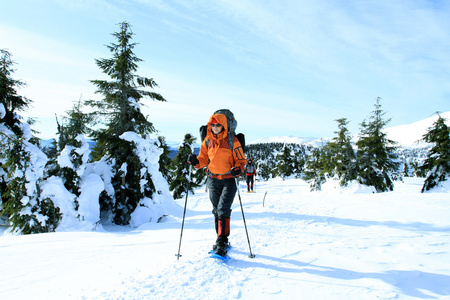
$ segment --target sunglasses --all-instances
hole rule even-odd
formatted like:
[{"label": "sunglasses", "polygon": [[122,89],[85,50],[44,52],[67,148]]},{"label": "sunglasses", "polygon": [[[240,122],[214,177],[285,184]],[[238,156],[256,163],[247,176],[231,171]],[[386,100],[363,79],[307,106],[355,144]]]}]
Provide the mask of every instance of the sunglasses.
[{"label": "sunglasses", "polygon": [[222,127],[222,125],[217,123],[213,123],[215,124],[211,124],[211,127]]}]

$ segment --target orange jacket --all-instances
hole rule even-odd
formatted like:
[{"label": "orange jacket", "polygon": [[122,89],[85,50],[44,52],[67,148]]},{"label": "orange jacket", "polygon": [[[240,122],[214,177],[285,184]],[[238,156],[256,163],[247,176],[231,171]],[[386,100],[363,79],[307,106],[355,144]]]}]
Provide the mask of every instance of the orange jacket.
[{"label": "orange jacket", "polygon": [[[232,154],[228,142],[227,132],[228,132],[226,115],[220,114],[215,114],[210,117],[210,119],[208,123],[207,134],[202,144],[198,158],[199,162],[195,167],[195,168],[199,169],[207,166],[212,175],[213,178],[223,179],[228,178],[234,178],[229,173],[230,170],[235,167],[240,167],[242,172],[246,163],[246,160],[240,143],[236,137],[234,137],[233,146],[233,152]],[[216,136],[213,133],[211,127],[211,122],[214,117],[223,127],[223,131]]]}]

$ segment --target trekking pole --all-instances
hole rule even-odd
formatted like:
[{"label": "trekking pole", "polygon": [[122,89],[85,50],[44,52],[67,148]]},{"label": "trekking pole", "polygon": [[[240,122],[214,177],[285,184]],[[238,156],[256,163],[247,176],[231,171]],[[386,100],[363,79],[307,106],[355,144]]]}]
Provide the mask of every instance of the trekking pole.
[{"label": "trekking pole", "polygon": [[190,185],[191,177],[192,166],[189,166],[189,173],[187,186],[186,193],[184,208],[182,223],[180,238],[178,252],[179,253],[174,255],[177,256],[177,262],[181,256],[180,252],[182,237],[184,226],[185,217],[186,211],[187,202],[189,190]]},{"label": "trekking pole", "polygon": [[239,183],[238,178],[235,178],[237,187],[238,196],[242,213],[243,220],[246,233],[248,243],[250,252],[249,256],[250,258],[254,258],[255,256],[252,252],[250,244],[249,236],[248,233],[245,219],[243,207],[240,195],[239,188]]}]

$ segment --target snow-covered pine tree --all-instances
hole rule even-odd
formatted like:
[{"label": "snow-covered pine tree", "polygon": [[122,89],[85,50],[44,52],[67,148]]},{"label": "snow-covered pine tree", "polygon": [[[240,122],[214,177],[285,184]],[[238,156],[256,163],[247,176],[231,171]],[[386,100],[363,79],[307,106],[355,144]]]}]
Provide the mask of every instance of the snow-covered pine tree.
[{"label": "snow-covered pine tree", "polygon": [[[15,80],[12,76],[15,70],[13,68],[14,64],[15,64],[11,57],[11,53],[4,49],[0,49],[0,147],[7,146],[8,136],[14,136],[19,137],[24,136],[21,127],[21,116],[16,113],[27,109],[31,101],[25,97],[17,94],[17,89],[26,85],[25,83],[19,80]],[[0,159],[0,205],[2,201],[5,203],[8,199],[5,194],[7,182],[6,177],[8,171],[5,165],[5,158]],[[0,212],[2,210],[0,206]]]},{"label": "snow-covered pine tree", "polygon": [[311,191],[320,191],[322,184],[327,180],[327,174],[325,170],[324,163],[325,151],[323,146],[318,148],[313,148],[308,156],[307,156],[305,165],[304,176],[304,180],[308,182],[310,186]]},{"label": "snow-covered pine tree", "polygon": [[278,166],[276,172],[276,176],[280,176],[283,180],[288,177],[289,177],[294,174],[294,157],[291,153],[291,149],[288,144],[287,146],[286,143],[283,148],[282,153],[275,158],[278,162]]},{"label": "snow-covered pine tree", "polygon": [[427,173],[428,171],[426,179],[422,188],[422,192],[430,190],[438,186],[440,182],[449,180],[450,176],[450,128],[445,123],[446,120],[438,113],[438,118],[431,128],[429,128],[427,133],[423,137],[423,141],[433,144],[423,165],[420,169]]},{"label": "snow-covered pine tree", "polygon": [[288,147],[292,157],[287,160],[289,160],[290,170],[287,172],[297,177],[301,177],[305,163],[306,151],[306,146],[292,143],[261,143],[259,144],[251,144],[246,146],[246,157],[251,157],[257,164],[257,178],[261,178],[265,180],[279,176],[287,177],[281,174],[283,173],[285,173],[283,165],[282,168],[281,173],[279,169],[280,160],[283,156],[283,152],[286,146]]},{"label": "snow-covered pine tree", "polygon": [[80,194],[81,176],[84,170],[85,166],[88,162],[90,153],[89,146],[85,137],[87,135],[91,132],[90,128],[86,125],[93,121],[93,117],[91,115],[87,114],[82,111],[83,104],[79,101],[73,105],[72,109],[66,112],[67,116],[63,118],[62,124],[58,122],[58,152],[55,175],[61,177],[67,190],[78,197]]},{"label": "snow-covered pine tree", "polygon": [[296,152],[297,167],[297,171],[296,172],[297,178],[302,178],[304,174],[304,169],[306,162],[306,155],[308,147],[309,146],[304,145],[300,145],[300,148],[298,152]]},{"label": "snow-covered pine tree", "polygon": [[407,162],[409,161],[403,160],[403,167],[402,176],[405,177],[410,177],[411,173],[411,168],[409,163]]},{"label": "snow-covered pine tree", "polygon": [[31,101],[23,96],[18,95],[16,89],[26,84],[12,78],[14,63],[11,59],[11,54],[5,50],[0,50],[1,55],[0,62],[0,161],[1,191],[0,212],[8,217],[14,231],[26,234],[53,231],[61,217],[59,211],[50,200],[39,198],[40,186],[44,173],[44,168],[48,157],[34,144],[37,140],[32,134],[30,124],[20,122],[22,117],[17,113],[28,108]]},{"label": "snow-covered pine tree", "polygon": [[[171,176],[171,181],[169,185],[169,189],[173,192],[173,199],[180,199],[185,195],[189,180],[190,180],[189,187],[189,192],[194,193],[194,188],[199,187],[195,183],[193,179],[194,169],[192,171],[191,178],[189,178],[189,169],[188,158],[189,154],[192,154],[192,146],[196,139],[195,137],[188,133],[185,136],[182,144],[179,146],[177,155],[175,157],[172,161],[171,168],[172,171]],[[198,170],[198,172],[203,172],[203,170]]]},{"label": "snow-covered pine tree", "polygon": [[[93,136],[96,142],[93,157],[98,160],[102,159],[111,165],[114,173],[111,183],[114,189],[114,195],[107,195],[103,193],[100,200],[103,215],[110,213],[115,224],[124,225],[129,224],[131,214],[144,197],[151,198],[154,188],[150,174],[142,175],[141,171],[144,166],[136,151],[136,142],[128,141],[120,137],[127,132],[133,132],[144,138],[149,134],[155,132],[153,124],[147,120],[141,110],[141,98],[148,97],[153,100],[166,101],[160,94],[143,89],[158,87],[153,79],[134,74],[138,67],[137,63],[143,61],[134,54],[133,50],[136,44],[131,42],[133,34],[129,23],[123,21],[120,25],[120,31],[112,34],[118,41],[107,46],[112,54],[112,58],[95,60],[97,64],[103,72],[109,76],[112,80],[91,80],[93,84],[97,86],[97,93],[103,94],[103,99],[98,101],[94,100],[87,101],[87,104],[95,108],[93,114],[101,117],[101,121],[106,127],[94,132]],[[141,189],[141,179],[146,181],[145,189]]]},{"label": "snow-covered pine tree", "polygon": [[6,174],[7,186],[4,194],[7,201],[3,203],[4,211],[9,217],[10,222],[12,226],[12,230],[20,233],[27,234],[53,231],[56,227],[61,217],[59,210],[49,199],[40,199],[40,186],[44,173],[44,169],[47,162],[47,157],[38,147],[29,142],[27,138],[23,137],[19,138],[14,135],[9,135],[4,139],[8,144],[2,146],[0,159],[4,159],[4,166],[8,169],[8,173]]},{"label": "snow-covered pine tree", "polygon": [[274,169],[270,166],[268,161],[266,160],[262,160],[264,161],[258,161],[257,166],[258,173],[257,174],[257,178],[261,178],[267,181],[268,180],[272,178],[273,178]]},{"label": "snow-covered pine tree", "polygon": [[362,184],[375,187],[377,192],[393,191],[394,186],[393,181],[401,175],[398,173],[399,163],[396,152],[395,142],[387,138],[386,134],[383,130],[390,119],[383,119],[385,113],[381,108],[380,102],[381,98],[377,97],[374,111],[368,122],[364,121],[361,124],[361,130],[357,144],[357,163],[359,170],[358,181]]},{"label": "snow-covered pine tree", "polygon": [[352,145],[352,138],[347,128],[348,122],[346,118],[343,118],[335,120],[338,124],[339,131],[334,131],[337,135],[332,140],[332,141],[325,146],[328,150],[330,170],[330,176],[338,178],[341,186],[346,186],[351,181],[357,178],[356,155]]}]

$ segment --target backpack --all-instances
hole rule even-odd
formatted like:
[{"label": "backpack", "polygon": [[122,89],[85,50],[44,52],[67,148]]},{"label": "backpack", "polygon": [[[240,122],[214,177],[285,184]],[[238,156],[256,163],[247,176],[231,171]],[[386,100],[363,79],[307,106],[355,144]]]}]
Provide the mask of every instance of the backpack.
[{"label": "backpack", "polygon": [[[237,122],[237,121],[234,117],[234,115],[230,110],[226,109],[220,109],[216,111],[215,110],[214,114],[222,114],[226,116],[227,120],[227,124],[228,130],[227,135],[228,139],[228,143],[230,147],[230,149],[233,153],[233,147],[234,135],[238,139],[242,147],[244,154],[245,152],[245,138],[244,134],[240,133],[236,134]],[[200,130],[201,141],[203,142],[207,134],[207,125],[203,125],[202,127],[201,125],[199,132]],[[208,140],[207,142],[207,147],[208,145]]]}]

